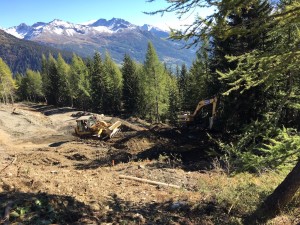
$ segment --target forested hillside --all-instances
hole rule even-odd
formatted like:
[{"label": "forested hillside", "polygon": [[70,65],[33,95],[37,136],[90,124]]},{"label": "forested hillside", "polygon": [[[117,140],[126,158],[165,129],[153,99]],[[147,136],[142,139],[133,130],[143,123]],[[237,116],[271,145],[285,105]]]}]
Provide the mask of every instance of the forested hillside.
[{"label": "forested hillside", "polygon": [[8,65],[11,69],[13,73],[20,72],[25,72],[26,69],[39,70],[41,69],[41,58],[42,54],[47,54],[51,53],[56,56],[57,56],[59,52],[63,52],[62,53],[64,57],[68,62],[71,58],[73,54],[61,51],[54,48],[44,46],[30,41],[22,40],[18,39],[13,36],[8,34],[2,30],[0,30],[0,56]]}]

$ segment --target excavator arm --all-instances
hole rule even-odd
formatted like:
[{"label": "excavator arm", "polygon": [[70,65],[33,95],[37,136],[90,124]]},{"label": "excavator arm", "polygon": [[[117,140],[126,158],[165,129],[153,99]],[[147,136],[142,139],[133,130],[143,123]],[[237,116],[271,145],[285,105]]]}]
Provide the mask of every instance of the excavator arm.
[{"label": "excavator arm", "polygon": [[203,107],[207,105],[212,104],[212,115],[209,119],[209,128],[211,129],[213,125],[213,123],[216,113],[217,97],[213,97],[215,98],[204,100],[202,100],[198,103],[196,108],[192,114],[188,113],[182,114],[184,115],[179,115],[178,117],[181,123],[182,122],[190,122],[194,121],[194,119],[201,109]]},{"label": "excavator arm", "polygon": [[217,97],[214,97],[214,98],[206,100],[203,100],[199,102],[195,110],[191,116],[194,117],[196,116],[202,107],[210,104],[213,104],[212,116],[215,116],[216,110]]}]

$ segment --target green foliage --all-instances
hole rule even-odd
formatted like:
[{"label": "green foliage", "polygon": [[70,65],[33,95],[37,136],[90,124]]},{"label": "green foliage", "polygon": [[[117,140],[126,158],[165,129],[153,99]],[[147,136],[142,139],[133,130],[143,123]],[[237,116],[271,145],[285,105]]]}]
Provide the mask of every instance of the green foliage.
[{"label": "green foliage", "polygon": [[91,97],[93,111],[94,110],[100,112],[104,110],[103,105],[104,98],[105,92],[105,87],[104,72],[104,68],[103,64],[102,59],[99,53],[95,53],[93,61],[93,64],[90,76]]},{"label": "green foliage", "polygon": [[[193,63],[190,69],[189,73],[186,74],[184,79],[182,80],[185,84],[185,89],[181,89],[185,92],[182,93],[183,97],[183,101],[182,108],[184,110],[194,111],[197,105],[200,100],[208,98],[207,91],[208,87],[207,86],[208,78],[209,80],[208,75],[205,70],[204,63],[204,62],[201,58],[199,54],[196,59]],[[184,67],[183,66],[181,73],[185,74],[184,70]]]},{"label": "green foliage", "polygon": [[89,106],[90,102],[90,92],[91,94],[88,69],[85,64],[81,58],[74,54],[72,60],[72,62],[70,68],[69,80],[68,82],[70,86],[70,94],[71,102],[72,106],[73,106],[87,110]]},{"label": "green foliage", "polygon": [[104,85],[105,83],[104,89],[103,108],[104,112],[114,114],[119,114],[121,110],[122,90],[122,86],[123,82],[122,78],[122,74],[115,62],[114,63],[108,52],[106,52],[104,62]]},{"label": "green foliage", "polygon": [[178,86],[177,79],[171,75],[170,77],[169,90],[169,100],[168,115],[167,117],[172,125],[177,125],[178,121],[177,115],[180,110],[180,100],[181,100]]},{"label": "green foliage", "polygon": [[43,96],[42,83],[42,78],[39,72],[33,71],[28,69],[24,77],[20,74],[16,74],[16,82],[18,86],[17,95],[19,100],[26,100],[36,102],[42,100]]},{"label": "green foliage", "polygon": [[5,103],[14,102],[14,97],[13,99],[14,92],[16,88],[15,82],[14,82],[11,71],[7,64],[0,58],[0,97],[1,97],[3,102]]},{"label": "green foliage", "polygon": [[71,105],[70,98],[70,87],[69,78],[70,68],[69,64],[66,63],[61,54],[59,54],[57,60],[57,71],[59,79],[58,90],[57,90],[59,94],[58,101],[58,105]]},{"label": "green foliage", "polygon": [[187,83],[186,96],[192,97],[182,101],[190,109],[194,103],[190,100],[209,93],[213,90],[214,94],[224,93],[218,106],[218,119],[222,124],[223,131],[230,133],[230,140],[224,140],[220,142],[220,147],[226,152],[236,169],[256,171],[260,171],[266,168],[278,168],[296,159],[299,141],[298,135],[293,135],[293,129],[299,128],[299,75],[299,49],[300,5],[299,1],[282,1],[275,7],[268,1],[263,0],[221,1],[195,0],[182,1],[169,1],[169,7],[152,13],[177,12],[181,16],[200,6],[205,7],[215,6],[215,11],[205,18],[197,17],[194,22],[184,30],[178,31],[173,31],[173,39],[188,39],[192,37],[195,43],[203,43],[204,48],[200,49],[201,60],[192,66]]},{"label": "green foliage", "polygon": [[127,114],[137,114],[138,112],[138,98],[141,90],[139,88],[139,78],[137,72],[137,66],[135,62],[131,59],[129,55],[125,54],[123,62],[122,70],[123,82],[123,92],[124,112]]},{"label": "green foliage", "polygon": [[143,82],[143,88],[145,95],[146,102],[145,103],[145,109],[147,113],[146,115],[150,120],[158,122],[161,120],[160,117],[166,115],[168,107],[168,91],[167,86],[169,81],[169,77],[163,65],[159,60],[153,45],[149,41],[144,66],[144,71],[143,75],[144,75],[142,82]]},{"label": "green foliage", "polygon": [[295,129],[289,128],[281,128],[275,127],[271,120],[265,119],[263,122],[255,121],[246,127],[242,134],[235,138],[237,141],[225,144],[222,140],[217,142],[225,155],[220,157],[224,160],[229,160],[229,164],[231,165],[231,172],[242,171],[260,172],[272,169],[280,169],[289,168],[295,164],[300,155],[299,151],[300,145],[300,137]]}]

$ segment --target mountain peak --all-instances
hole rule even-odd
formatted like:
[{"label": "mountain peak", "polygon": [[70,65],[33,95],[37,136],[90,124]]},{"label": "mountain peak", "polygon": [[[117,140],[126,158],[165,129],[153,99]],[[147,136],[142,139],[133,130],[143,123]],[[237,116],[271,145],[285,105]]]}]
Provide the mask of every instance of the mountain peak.
[{"label": "mountain peak", "polygon": [[163,29],[147,24],[145,24],[139,28],[141,29],[141,30],[150,32],[160,37],[161,38],[165,38],[169,37],[169,32],[165,30],[161,30]]},{"label": "mountain peak", "polygon": [[100,19],[90,25],[93,27],[106,27],[110,29],[112,31],[119,31],[121,29],[134,28],[138,27],[123,19],[117,18],[113,18],[109,20],[104,19]]},{"label": "mountain peak", "polygon": [[48,23],[49,25],[63,27],[70,27],[68,26],[73,25],[72,23],[68,22],[58,19],[54,19],[54,20]]}]

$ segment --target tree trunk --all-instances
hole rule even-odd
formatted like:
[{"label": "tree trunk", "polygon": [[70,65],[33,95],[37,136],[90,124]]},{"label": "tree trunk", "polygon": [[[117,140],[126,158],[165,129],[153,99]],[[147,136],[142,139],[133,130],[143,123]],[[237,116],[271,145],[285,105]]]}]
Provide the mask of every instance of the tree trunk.
[{"label": "tree trunk", "polygon": [[269,195],[256,211],[245,219],[245,224],[259,224],[268,220],[269,219],[273,218],[280,213],[283,208],[286,207],[300,187],[300,159],[297,164],[287,176],[284,180],[274,191],[271,195]]}]

